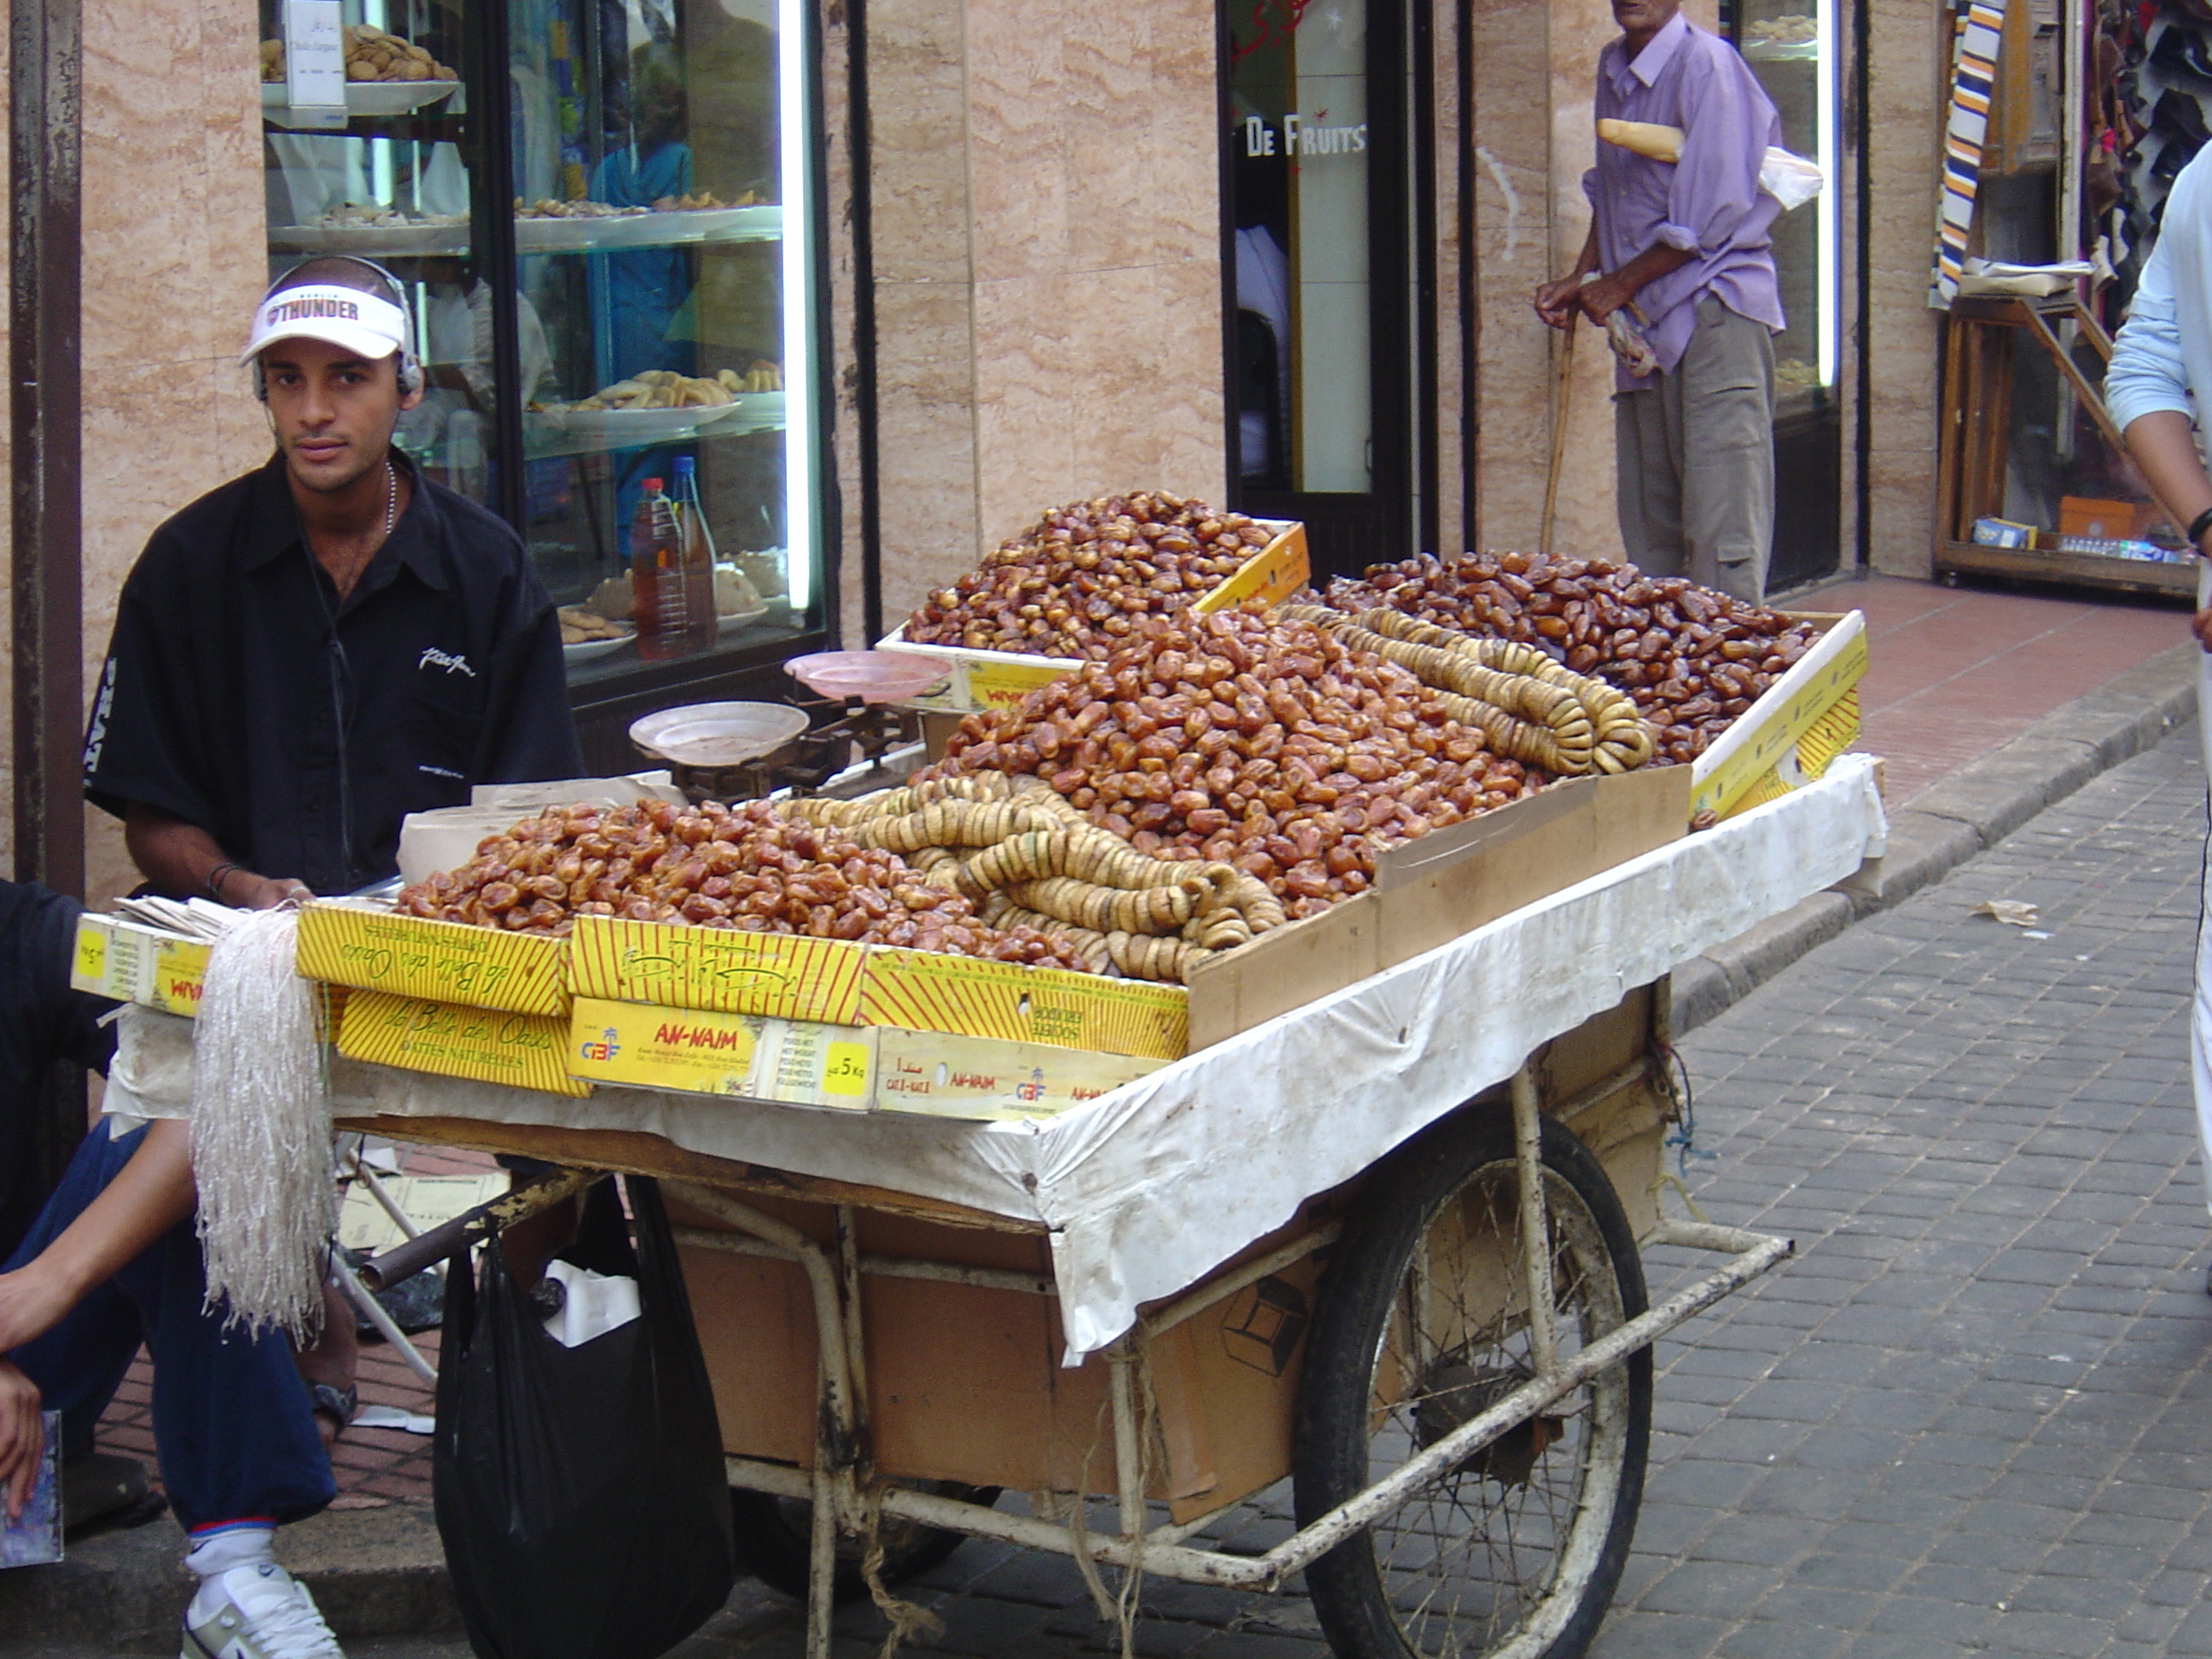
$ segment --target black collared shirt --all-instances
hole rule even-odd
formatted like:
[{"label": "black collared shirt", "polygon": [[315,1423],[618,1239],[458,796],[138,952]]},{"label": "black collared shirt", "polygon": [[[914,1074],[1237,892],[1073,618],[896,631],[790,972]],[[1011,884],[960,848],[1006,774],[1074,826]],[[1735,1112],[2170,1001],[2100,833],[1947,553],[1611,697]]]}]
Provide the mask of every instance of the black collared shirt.
[{"label": "black collared shirt", "polygon": [[393,873],[401,818],[409,812],[466,803],[472,784],[574,777],[581,772],[552,601],[514,531],[480,507],[418,475],[406,508],[343,604],[303,538],[280,456],[204,496],[159,527],[125,582],[87,737],[83,769],[88,798],[113,815],[140,801],[206,830],[230,856],[264,876],[299,878],[320,893],[345,892]]}]

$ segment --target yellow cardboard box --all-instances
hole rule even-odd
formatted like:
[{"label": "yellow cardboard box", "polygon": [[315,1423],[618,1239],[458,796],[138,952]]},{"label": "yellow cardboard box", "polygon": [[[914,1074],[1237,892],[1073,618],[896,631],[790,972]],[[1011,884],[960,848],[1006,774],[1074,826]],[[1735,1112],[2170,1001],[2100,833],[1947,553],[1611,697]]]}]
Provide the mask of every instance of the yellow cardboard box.
[{"label": "yellow cardboard box", "polygon": [[1692,764],[1692,813],[1711,811],[1723,818],[1778,797],[1820,776],[1832,759],[1856,739],[1861,721],[1857,685],[1869,663],[1863,615],[1855,611],[1840,616],[1790,612],[1795,618],[1826,623],[1820,641]]},{"label": "yellow cardboard box", "polygon": [[848,942],[769,933],[584,916],[577,918],[568,954],[569,982],[575,996],[842,1024],[859,1022],[865,950]]},{"label": "yellow cardboard box", "polygon": [[116,917],[87,913],[80,918],[72,961],[71,988],[120,1001],[127,1001],[188,1017],[195,1015],[201,998],[210,947],[208,943],[161,932]]},{"label": "yellow cardboard box", "polygon": [[679,1009],[578,996],[569,1024],[567,1066],[574,1077],[590,1081],[864,1111],[871,1105],[875,1066],[873,1033],[850,1026],[708,1010]]},{"label": "yellow cardboard box", "polygon": [[351,1058],[388,1066],[570,1096],[589,1095],[590,1084],[570,1077],[564,1060],[569,1030],[567,1018],[444,1003],[380,992],[356,993],[346,1002],[339,1026],[338,1052]]},{"label": "yellow cardboard box", "polygon": [[549,937],[416,918],[337,902],[307,904],[301,915],[296,961],[299,973],[309,978],[424,1001],[550,1017],[566,1017],[569,1000],[564,970],[566,941]]},{"label": "yellow cardboard box", "polygon": [[864,1024],[1158,1060],[1179,1059],[1187,1048],[1188,994],[1182,987],[944,954],[878,947],[868,951],[857,1017]]},{"label": "yellow cardboard box", "polygon": [[[878,644],[879,650],[935,657],[949,664],[952,672],[944,681],[906,700],[904,707],[963,714],[988,708],[1012,708],[1031,692],[1081,665],[1082,659],[908,642],[903,624]],[[1220,610],[1255,599],[1272,606],[1304,586],[1310,578],[1310,560],[1304,524],[1297,520],[1255,520],[1273,532],[1271,542],[1251,556],[1231,578],[1193,604],[1200,613]]]},{"label": "yellow cardboard box", "polygon": [[885,1027],[877,1030],[877,1110],[970,1120],[1039,1119],[1051,1117],[1158,1069],[1164,1061],[1025,1042]]}]

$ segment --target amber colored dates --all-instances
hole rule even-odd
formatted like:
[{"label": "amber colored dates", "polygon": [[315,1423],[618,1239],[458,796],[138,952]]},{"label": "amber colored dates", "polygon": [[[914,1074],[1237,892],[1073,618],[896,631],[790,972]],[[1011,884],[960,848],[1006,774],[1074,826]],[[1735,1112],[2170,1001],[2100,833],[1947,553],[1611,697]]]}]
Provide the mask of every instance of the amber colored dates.
[{"label": "amber colored dates", "polygon": [[471,862],[401,890],[395,904],[401,915],[524,932],[566,935],[580,915],[807,935],[1081,969],[1085,964],[1067,942],[1025,926],[1002,930],[981,924],[966,896],[929,884],[893,852],[862,848],[838,830],[784,817],[769,802],[679,807],[663,801],[641,801],[629,807],[553,807],[481,842]]},{"label": "amber colored dates", "polygon": [[[987,711],[964,720],[938,771],[947,775],[994,770],[1036,772],[1096,823],[1152,857],[1226,862],[1261,879],[1295,920],[1370,885],[1378,851],[1516,799],[1552,779],[1488,750],[1482,734],[1449,718],[1435,692],[1395,663],[1346,646],[1310,624],[1237,613],[1202,617],[1145,617],[1134,639],[1104,661],[1085,665],[1007,710]],[[1048,741],[1060,747],[1059,759],[1042,758]]]},{"label": "amber colored dates", "polygon": [[933,592],[906,623],[905,638],[913,643],[1103,660],[1133,639],[1142,617],[1179,611],[1230,577],[1270,539],[1266,529],[1242,514],[1216,512],[1203,503],[1161,492],[1140,492],[1073,503],[1045,513],[1039,522],[1007,541],[951,587]]},{"label": "amber colored dates", "polygon": [[1351,612],[1386,605],[1434,624],[1472,635],[1533,643],[1573,671],[1598,677],[1624,690],[1658,733],[1655,764],[1692,762],[1797,661],[1819,635],[1811,626],[1678,577],[1646,576],[1632,565],[1510,551],[1442,561],[1429,556],[1371,567],[1356,581],[1340,580],[1329,586],[1326,603]]}]

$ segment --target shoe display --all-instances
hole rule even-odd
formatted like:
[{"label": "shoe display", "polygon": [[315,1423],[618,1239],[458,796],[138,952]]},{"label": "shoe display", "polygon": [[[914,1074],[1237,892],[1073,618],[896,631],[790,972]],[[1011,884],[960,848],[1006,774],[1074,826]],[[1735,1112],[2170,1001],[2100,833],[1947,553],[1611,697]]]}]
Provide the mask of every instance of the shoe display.
[{"label": "shoe display", "polygon": [[204,1578],[185,1613],[180,1659],[345,1659],[308,1591],[278,1565],[240,1566]]},{"label": "shoe display", "polygon": [[2204,40],[2195,30],[2170,21],[2152,46],[2148,60],[2149,66],[2172,77],[2212,87],[2212,58],[2208,58]]},{"label": "shoe display", "polygon": [[2189,139],[2200,145],[2212,137],[2212,131],[2208,131],[2201,105],[2197,97],[2173,87],[2160,94],[2152,112],[2151,130]]},{"label": "shoe display", "polygon": [[2169,186],[2179,173],[2195,156],[2203,146],[2202,141],[2177,137],[2169,140],[2153,163],[2150,171],[2150,179],[2162,186]]}]

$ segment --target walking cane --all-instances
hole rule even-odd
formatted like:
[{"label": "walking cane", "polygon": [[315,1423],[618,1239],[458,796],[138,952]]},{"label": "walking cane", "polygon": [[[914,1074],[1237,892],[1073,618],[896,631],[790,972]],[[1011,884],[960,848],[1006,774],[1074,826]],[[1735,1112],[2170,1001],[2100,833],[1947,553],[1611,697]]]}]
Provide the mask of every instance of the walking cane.
[{"label": "walking cane", "polygon": [[1556,381],[1549,469],[1539,543],[1540,551],[1547,557],[1553,552],[1557,494],[1564,463],[1571,391],[1571,369],[1575,343],[1582,318],[1578,308],[1570,312],[1569,325],[1565,331],[1565,344],[1557,359]]}]

